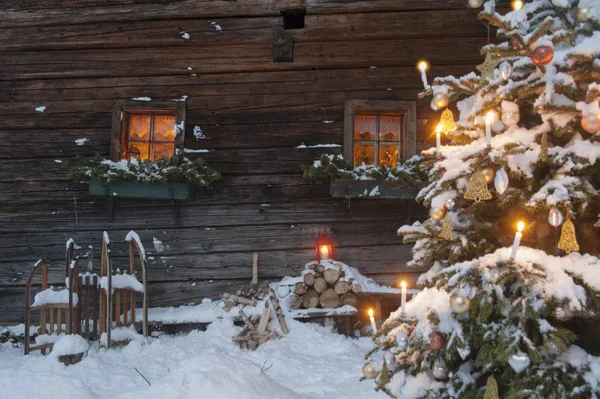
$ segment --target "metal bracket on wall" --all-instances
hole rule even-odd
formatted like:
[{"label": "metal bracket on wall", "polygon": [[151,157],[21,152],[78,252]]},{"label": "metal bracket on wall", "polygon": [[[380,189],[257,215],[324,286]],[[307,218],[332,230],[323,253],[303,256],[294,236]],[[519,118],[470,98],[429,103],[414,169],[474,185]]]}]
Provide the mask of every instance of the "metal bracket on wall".
[{"label": "metal bracket on wall", "polygon": [[107,201],[107,215],[109,219],[110,223],[114,221],[115,206],[115,201],[114,197],[109,196],[109,187],[105,185],[104,189],[105,193],[104,194]]},{"label": "metal bracket on wall", "polygon": [[173,203],[174,215],[174,219],[175,225],[176,227],[180,227],[180,201],[176,200],[175,197],[175,192],[174,188],[169,188],[169,192],[171,197],[172,205]]}]

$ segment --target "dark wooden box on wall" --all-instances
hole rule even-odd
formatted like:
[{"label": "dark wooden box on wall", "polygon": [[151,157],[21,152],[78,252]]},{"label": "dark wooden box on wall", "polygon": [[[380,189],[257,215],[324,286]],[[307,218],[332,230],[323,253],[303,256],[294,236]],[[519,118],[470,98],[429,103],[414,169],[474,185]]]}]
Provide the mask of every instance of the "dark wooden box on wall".
[{"label": "dark wooden box on wall", "polygon": [[[82,1],[14,0],[0,14],[0,139],[0,324],[22,322],[25,279],[37,258],[51,258],[50,282],[61,282],[65,240],[73,237],[93,268],[98,268],[98,252],[102,231],[110,232],[115,266],[127,258],[127,246],[121,242],[130,229],[138,230],[148,253],[150,307],[196,302],[226,290],[235,290],[250,280],[253,252],[260,252],[259,279],[274,279],[297,274],[314,255],[313,245],[320,232],[327,232],[334,240],[339,258],[380,282],[394,284],[400,275],[412,282],[420,271],[405,268],[412,254],[396,235],[397,228],[406,221],[407,208],[393,199],[370,198],[353,201],[350,212],[344,198],[331,197],[328,184],[314,185],[303,179],[300,165],[310,164],[324,153],[344,153],[344,148],[331,148],[331,144],[343,145],[346,101],[416,102],[415,147],[417,152],[432,145],[430,138],[440,115],[417,97],[422,88],[416,64],[421,57],[430,60],[430,77],[467,74],[480,61],[479,48],[487,42],[487,29],[476,20],[477,10],[467,10],[464,0],[407,2],[394,0],[354,1],[243,0],[231,2],[196,0],[110,3]],[[89,194],[88,185],[66,181],[68,171],[90,155],[110,156],[111,134],[115,101],[147,100],[147,104],[177,101],[185,102],[185,124],[181,124],[184,150],[189,158],[201,156],[224,176],[213,189],[181,202],[179,225],[175,223],[170,201],[117,198],[113,220],[106,216],[106,200]]]}]

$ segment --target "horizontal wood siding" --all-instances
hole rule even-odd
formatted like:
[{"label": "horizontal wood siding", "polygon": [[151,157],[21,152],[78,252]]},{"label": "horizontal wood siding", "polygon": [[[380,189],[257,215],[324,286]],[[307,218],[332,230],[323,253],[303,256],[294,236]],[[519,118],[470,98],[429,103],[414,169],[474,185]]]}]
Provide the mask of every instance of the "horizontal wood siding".
[{"label": "horizontal wood siding", "polygon": [[[334,238],[340,258],[381,283],[395,284],[400,277],[414,282],[420,271],[406,268],[411,247],[402,245],[395,232],[401,224],[424,216],[426,212],[407,201],[360,199],[350,201],[331,198],[328,185],[312,185],[301,177],[300,164],[310,164],[323,153],[341,153],[342,148],[296,148],[300,145],[343,144],[344,104],[347,99],[415,101],[423,86],[414,64],[423,57],[431,61],[430,80],[439,75],[469,73],[481,59],[479,48],[488,41],[488,30],[476,20],[476,11],[465,9],[465,1],[327,0],[243,0],[235,1],[191,0],[70,0],[8,0],[0,14],[0,266],[0,323],[23,321],[24,283],[36,259],[51,258],[50,281],[56,285],[63,281],[64,242],[72,236],[84,252],[94,247],[93,271],[97,271],[102,230],[111,235],[115,267],[126,267],[127,247],[121,242],[131,228],[139,233],[149,255],[150,306],[163,306],[194,303],[223,291],[234,291],[250,281],[253,252],[260,252],[259,276],[270,281],[298,273],[314,252],[314,240],[324,230]],[[81,156],[109,155],[112,106],[115,100],[149,96],[155,101],[176,100],[186,97],[185,148],[209,152],[188,154],[192,158],[200,155],[224,175],[212,190],[195,190],[194,199],[181,203],[179,225],[170,202],[117,199],[112,222],[104,199],[90,196],[86,184],[65,181],[69,169],[79,164]],[[305,29],[287,31],[294,40],[294,62],[272,62],[272,38],[283,29],[282,8],[306,8]],[[417,152],[432,145],[431,133],[439,117],[426,100],[417,102]],[[207,139],[195,140],[193,130],[200,126]],[[159,239],[166,248],[159,253],[152,243]],[[216,32],[211,22],[216,21],[223,29]],[[47,106],[44,112],[34,111],[38,106]],[[75,142],[87,137],[84,146]]]}]

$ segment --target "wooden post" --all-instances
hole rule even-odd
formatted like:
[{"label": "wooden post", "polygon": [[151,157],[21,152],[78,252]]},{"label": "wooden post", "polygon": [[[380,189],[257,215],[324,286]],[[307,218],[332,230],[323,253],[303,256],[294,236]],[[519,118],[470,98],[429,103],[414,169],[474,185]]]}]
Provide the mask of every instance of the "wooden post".
[{"label": "wooden post", "polygon": [[79,290],[80,286],[79,269],[78,263],[76,263],[74,268],[72,271],[73,278],[72,276],[73,289],[71,295],[74,293],[77,294],[77,305],[75,305],[71,311],[72,312],[71,327],[72,328],[71,333],[80,334],[81,326],[80,318],[81,300],[81,296]]},{"label": "wooden post", "polygon": [[255,286],[258,285],[258,269],[259,253],[254,253],[253,256],[252,276],[252,279],[251,284]]},{"label": "wooden post", "polygon": [[[90,276],[86,276],[83,284],[85,291],[85,295],[83,305],[83,314],[85,326],[85,337],[90,340],[90,327],[89,322],[90,314],[89,310],[90,306]],[[94,307],[97,307],[97,304],[94,304]]]}]

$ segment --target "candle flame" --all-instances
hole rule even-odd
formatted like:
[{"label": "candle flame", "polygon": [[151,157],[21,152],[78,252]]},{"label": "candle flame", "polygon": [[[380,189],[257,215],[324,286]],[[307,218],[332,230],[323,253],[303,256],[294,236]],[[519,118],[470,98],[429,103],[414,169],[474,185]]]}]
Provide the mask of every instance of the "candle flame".
[{"label": "candle flame", "polygon": [[436,134],[438,134],[442,132],[443,128],[442,124],[440,123],[439,122],[436,128]]},{"label": "candle flame", "polygon": [[401,288],[406,289],[407,285],[408,284],[404,281],[402,281],[401,284]]},{"label": "candle flame", "polygon": [[368,311],[369,317],[373,317],[374,316],[374,312],[373,309],[369,309]]},{"label": "candle flame", "polygon": [[512,6],[513,10],[517,11],[522,9],[524,5],[523,1],[521,0],[516,0],[512,2]]},{"label": "candle flame", "polygon": [[486,115],[486,121],[492,123],[495,118],[495,114],[494,111],[488,111],[488,113]]},{"label": "candle flame", "polygon": [[429,66],[427,62],[428,61],[423,60],[418,62],[418,67],[421,72],[423,72],[427,70]]},{"label": "candle flame", "polygon": [[525,226],[524,222],[523,221],[519,221],[517,226],[518,230],[518,232],[522,232]]}]

